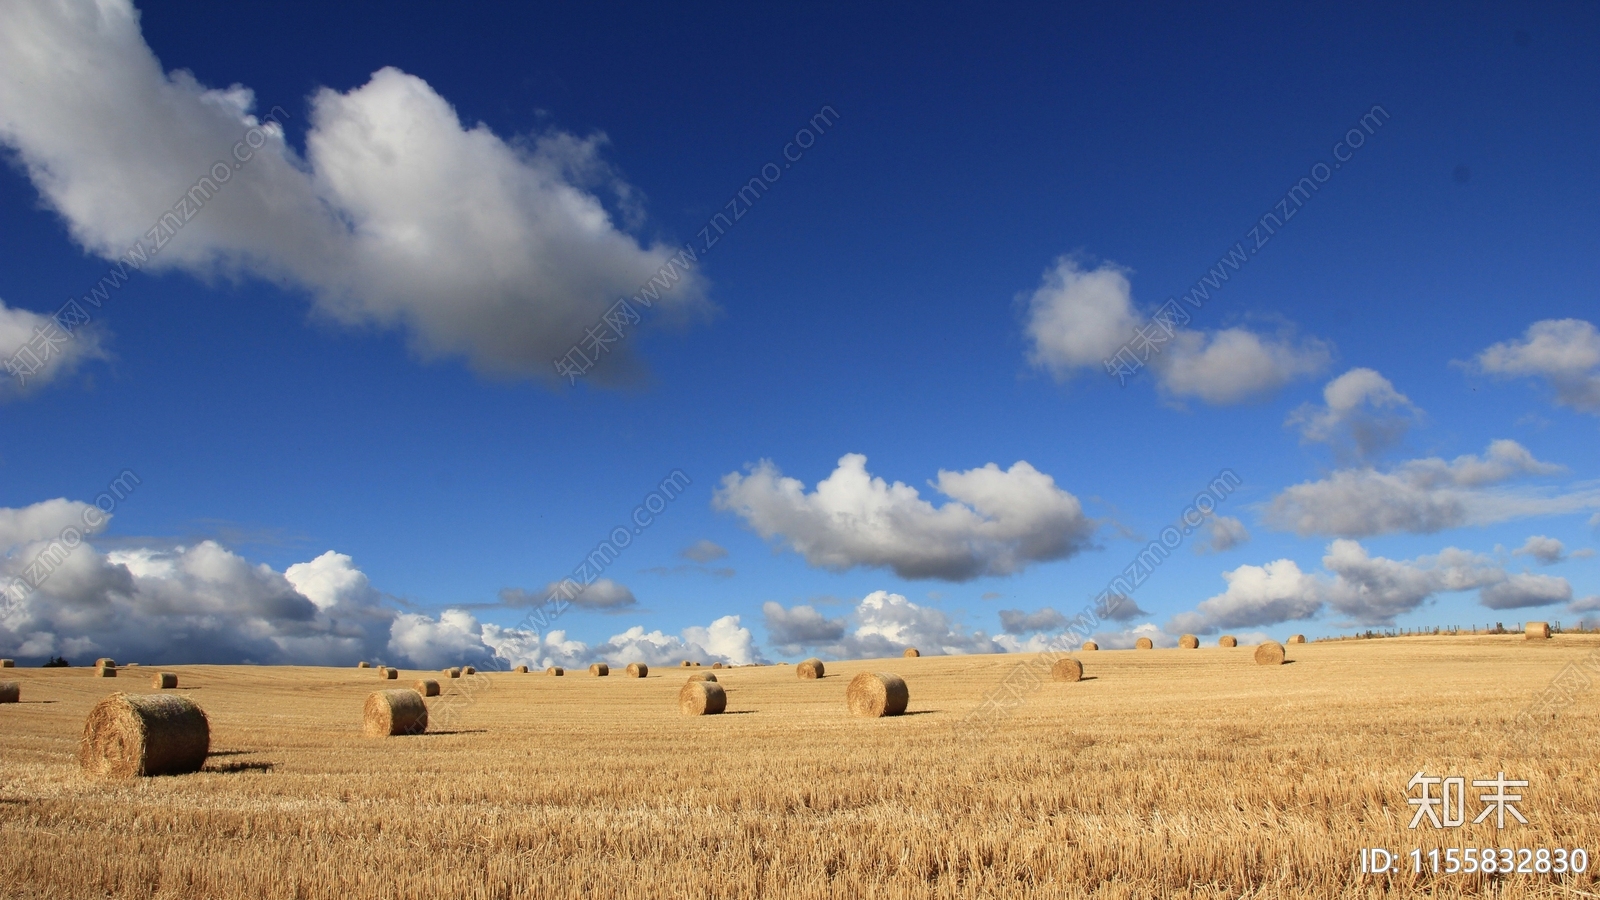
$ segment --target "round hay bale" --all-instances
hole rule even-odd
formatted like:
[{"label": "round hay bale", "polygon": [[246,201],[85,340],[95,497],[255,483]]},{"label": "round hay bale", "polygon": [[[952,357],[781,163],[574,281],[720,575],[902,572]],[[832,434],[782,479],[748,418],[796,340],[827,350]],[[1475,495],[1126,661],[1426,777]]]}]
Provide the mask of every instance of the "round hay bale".
[{"label": "round hay bale", "polygon": [[388,680],[397,680],[399,672],[398,669],[390,667],[385,667],[380,670],[381,674],[381,678]]},{"label": "round hay bale", "polygon": [[1053,680],[1067,682],[1076,682],[1081,680],[1083,672],[1081,661],[1065,656],[1054,664],[1051,671]]},{"label": "round hay bale", "polygon": [[20,684],[17,682],[0,682],[0,703],[16,703],[20,702]]},{"label": "round hay bale", "polygon": [[439,696],[441,689],[438,680],[426,679],[415,682],[414,689],[417,693],[424,697],[428,697]]},{"label": "round hay bale", "polygon": [[1255,662],[1260,665],[1281,665],[1285,658],[1285,651],[1284,646],[1275,641],[1268,640],[1257,646],[1254,652]]},{"label": "round hay bale", "polygon": [[680,690],[678,698],[680,712],[685,715],[712,715],[724,713],[726,707],[726,695],[722,686],[714,681],[704,681],[690,679]]},{"label": "round hay bale", "polygon": [[1302,644],[1306,643],[1306,637],[1302,634],[1294,634],[1289,637],[1288,642],[1290,644]]},{"label": "round hay bale", "polygon": [[825,665],[821,660],[813,657],[805,660],[796,666],[797,677],[804,680],[813,680],[822,678],[825,673]]},{"label": "round hay bale", "polygon": [[603,677],[609,675],[609,666],[604,663],[594,663],[589,668],[589,672],[592,676]]},{"label": "round hay bale", "polygon": [[1136,648],[1140,650],[1148,650],[1153,649],[1153,642],[1150,638],[1144,637],[1139,637],[1136,642]]},{"label": "round hay bale", "polygon": [[714,662],[710,668],[715,669],[719,669],[724,668],[724,664],[720,662]]},{"label": "round hay bale", "polygon": [[132,695],[116,692],[101,700],[89,713],[78,749],[79,763],[92,776],[130,777],[180,774],[198,771],[203,766],[209,751],[209,722],[204,712],[189,698],[175,694]]},{"label": "round hay bale", "polygon": [[1547,622],[1528,622],[1525,626],[1525,640],[1541,640],[1551,638],[1552,634],[1550,626]]},{"label": "round hay bale", "polygon": [[1185,634],[1180,637],[1179,646],[1182,649],[1195,649],[1199,647],[1199,641],[1198,637],[1192,634]]},{"label": "round hay bale", "polygon": [[1084,651],[1097,651],[1099,648],[1097,642],[1091,640],[1084,643],[1081,648]]},{"label": "round hay bale", "polygon": [[518,665],[512,670],[516,673],[521,674],[527,674],[530,670],[529,666],[525,665]]},{"label": "round hay bale", "polygon": [[363,669],[371,667],[370,663],[366,661],[358,661],[357,668]]},{"label": "round hay bale", "polygon": [[428,711],[421,694],[413,689],[389,689],[372,692],[365,701],[363,732],[368,737],[385,737],[395,735],[425,733],[428,722]]},{"label": "round hay bale", "polygon": [[112,658],[106,657],[98,658],[94,664],[96,668],[105,667],[116,668],[116,663]]},{"label": "round hay bale", "polygon": [[903,657],[908,658],[915,658],[920,657],[920,653],[918,649],[914,648],[908,648],[903,652]]},{"label": "round hay bale", "polygon": [[461,667],[451,667],[444,670],[452,679],[460,678],[462,673]]},{"label": "round hay bale", "polygon": [[1230,648],[1236,647],[1238,642],[1236,637],[1231,635],[1224,635],[1219,638],[1219,647]]},{"label": "round hay bale", "polygon": [[550,666],[545,671],[546,676],[564,676],[564,668],[557,666]]},{"label": "round hay bale", "polygon": [[15,665],[14,660],[10,659],[0,659],[0,668],[13,668]]},{"label": "round hay bale", "polygon": [[905,681],[893,673],[881,673],[861,672],[852,679],[847,690],[847,703],[851,714],[860,717],[879,717],[899,715],[905,711],[909,700],[909,693]]},{"label": "round hay bale", "polygon": [[647,664],[640,662],[635,662],[629,664],[626,668],[626,673],[628,677],[639,678],[645,678],[648,674],[648,668]]},{"label": "round hay bale", "polygon": [[681,661],[680,666],[684,668],[692,667],[693,663],[689,660],[686,659]]},{"label": "round hay bale", "polygon": [[693,667],[701,667],[702,663],[697,661],[692,663]]},{"label": "round hay bale", "polygon": [[178,685],[178,677],[176,673],[164,672],[155,675],[152,679],[152,687],[159,689],[175,689]]},{"label": "round hay bale", "polygon": [[701,681],[718,682],[717,676],[711,673],[707,672],[705,673],[693,673],[688,676],[688,681]]},{"label": "round hay bale", "polygon": [[464,675],[474,675],[478,671],[472,666],[468,665],[461,668],[461,673]]},{"label": "round hay bale", "polygon": [[106,666],[97,666],[95,669],[95,677],[110,678],[116,677],[117,671],[114,667]]}]

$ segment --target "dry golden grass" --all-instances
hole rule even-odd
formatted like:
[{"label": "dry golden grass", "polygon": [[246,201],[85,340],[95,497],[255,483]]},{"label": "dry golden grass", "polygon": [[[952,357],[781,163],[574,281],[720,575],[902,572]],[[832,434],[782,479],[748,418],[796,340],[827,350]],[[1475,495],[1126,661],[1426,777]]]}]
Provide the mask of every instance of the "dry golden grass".
[{"label": "dry golden grass", "polygon": [[[1519,731],[1514,718],[1567,664],[1600,647],[1596,637],[1567,635],[1531,642],[1517,635],[1296,644],[1286,666],[1256,666],[1249,654],[1212,647],[1181,653],[1100,651],[1083,682],[1044,682],[992,733],[959,737],[954,726],[1024,660],[1016,655],[829,662],[825,679],[801,683],[787,667],[737,668],[717,674],[728,698],[724,716],[681,716],[676,701],[683,678],[527,678],[495,673],[445,682],[426,735],[365,740],[362,711],[373,677],[354,668],[170,667],[211,719],[213,755],[201,774],[121,782],[86,779],[74,758],[88,709],[119,686],[80,669],[12,669],[25,701],[0,710],[0,895],[27,900],[91,898],[524,898],[1273,897],[1478,896],[1578,898],[1600,894],[1592,876],[1410,875],[1360,876],[1360,847],[1578,846],[1600,856],[1600,706],[1588,695],[1532,737]],[[1414,772],[1526,778],[1525,825],[1408,832],[1404,785]],[[860,671],[896,671],[912,695],[905,716],[854,719],[845,708],[845,686]],[[443,710],[470,690],[475,700],[456,715]]]}]

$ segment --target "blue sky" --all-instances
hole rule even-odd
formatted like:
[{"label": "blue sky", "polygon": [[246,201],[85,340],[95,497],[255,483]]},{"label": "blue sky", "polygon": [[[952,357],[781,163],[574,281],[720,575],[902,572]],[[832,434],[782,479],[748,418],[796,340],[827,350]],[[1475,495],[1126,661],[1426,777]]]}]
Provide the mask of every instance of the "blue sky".
[{"label": "blue sky", "polygon": [[[539,664],[880,654],[1018,651],[1046,646],[1156,539],[1225,470],[1241,482],[1159,565],[1140,567],[1133,603],[1094,627],[1104,647],[1181,634],[1331,634],[1376,627],[1579,619],[1600,606],[1594,553],[1600,485],[1593,449],[1600,395],[1597,322],[1600,15],[1583,3],[1524,9],[927,9],[916,16],[843,7],[777,11],[601,6],[572,10],[398,4],[384,9],[106,2],[10,6],[1,14],[0,357],[13,362],[0,395],[0,572],[11,584],[0,619],[0,655],[344,664],[359,657],[426,666],[492,657]],[[659,277],[674,282],[581,378],[559,377],[553,363],[617,302]],[[137,240],[153,254],[47,357],[20,355]],[[1199,283],[1145,365],[1121,387],[1102,362]],[[524,617],[560,578],[600,578],[570,610],[534,628]],[[673,476],[688,485],[640,528],[633,511]],[[600,571],[580,564],[621,526],[629,543]],[[118,478],[109,521],[89,510]],[[687,244],[695,261],[660,272]]]}]

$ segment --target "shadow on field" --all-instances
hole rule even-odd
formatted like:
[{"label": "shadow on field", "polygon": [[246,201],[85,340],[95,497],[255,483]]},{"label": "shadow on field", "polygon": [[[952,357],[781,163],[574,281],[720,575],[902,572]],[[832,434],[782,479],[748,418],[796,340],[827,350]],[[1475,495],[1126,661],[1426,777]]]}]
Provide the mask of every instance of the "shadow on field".
[{"label": "shadow on field", "polygon": [[18,700],[18,704],[53,704],[61,702],[56,700]]},{"label": "shadow on field", "polygon": [[487,729],[463,729],[461,730],[427,731],[419,735],[414,735],[420,737],[469,734],[476,734],[489,733]]},{"label": "shadow on field", "polygon": [[1098,680],[1098,676],[1084,676],[1077,679],[1080,681]]},{"label": "shadow on field", "polygon": [[212,766],[206,766],[200,771],[224,774],[232,774],[246,772],[271,772],[274,768],[276,763],[268,762],[235,762]]},{"label": "shadow on field", "polygon": [[731,715],[754,714],[758,713],[759,710],[748,709],[746,710],[726,710],[719,715]]},{"label": "shadow on field", "polygon": [[941,710],[931,710],[910,710],[900,713],[901,716],[913,716],[933,714],[941,712]]},{"label": "shadow on field", "polygon": [[208,757],[232,756],[247,755],[259,752],[250,750],[226,750],[224,751],[209,751]]}]

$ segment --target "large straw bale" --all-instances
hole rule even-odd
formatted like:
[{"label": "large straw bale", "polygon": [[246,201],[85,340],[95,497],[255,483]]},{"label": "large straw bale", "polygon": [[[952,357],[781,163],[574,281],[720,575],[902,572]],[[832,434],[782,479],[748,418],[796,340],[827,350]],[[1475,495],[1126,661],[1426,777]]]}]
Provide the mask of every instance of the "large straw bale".
[{"label": "large straw bale", "polygon": [[1525,626],[1525,640],[1541,640],[1551,638],[1552,634],[1550,626],[1547,622],[1527,622]]},{"label": "large straw bale", "polygon": [[1153,641],[1147,637],[1141,637],[1136,640],[1136,649],[1143,650],[1148,650],[1153,649]]},{"label": "large straw bale", "polygon": [[1199,647],[1199,641],[1198,637],[1192,634],[1185,634],[1180,637],[1179,646],[1182,649],[1195,649]]},{"label": "large straw bale", "polygon": [[374,737],[425,733],[428,722],[428,709],[419,691],[409,689],[387,689],[369,693],[364,706],[363,729],[365,736]]},{"label": "large straw bale", "polygon": [[635,662],[629,664],[626,668],[626,673],[628,677],[637,678],[645,678],[648,674],[648,665],[642,662]]},{"label": "large straw bale", "polygon": [[813,657],[805,660],[796,666],[797,678],[804,680],[813,680],[822,678],[825,673],[825,665],[820,659]]},{"label": "large straw bale", "polygon": [[723,713],[726,708],[726,694],[723,687],[716,682],[695,680],[691,679],[684,684],[680,690],[678,700],[681,713],[685,715],[713,715]]},{"label": "large straw bale", "polygon": [[156,673],[152,679],[152,686],[157,689],[175,689],[178,685],[178,677],[176,673],[166,672]]},{"label": "large straw bale", "polygon": [[903,679],[892,673],[861,672],[852,679],[847,690],[847,704],[852,715],[863,717],[879,717],[900,715],[905,711],[909,700],[908,688]]},{"label": "large straw bale", "polygon": [[203,766],[209,751],[209,722],[204,712],[188,697],[174,694],[133,695],[117,692],[101,700],[89,713],[78,749],[79,762],[86,772],[95,776],[129,777],[180,774],[198,771]]},{"label": "large straw bale", "polygon": [[1054,681],[1076,682],[1081,680],[1083,673],[1083,668],[1081,662],[1070,657],[1062,657],[1052,667],[1052,677]]},{"label": "large straw bale", "polygon": [[608,665],[604,663],[594,663],[589,668],[589,672],[592,676],[601,677],[608,676],[610,671]]},{"label": "large straw bale", "polygon": [[413,688],[421,695],[425,697],[431,697],[440,695],[441,688],[438,680],[428,679],[416,681]]},{"label": "large straw bale", "polygon": [[0,703],[16,703],[20,702],[20,682],[9,681],[7,682],[0,682]]},{"label": "large straw bale", "polygon": [[1285,651],[1284,646],[1275,641],[1268,640],[1257,646],[1254,652],[1255,662],[1260,665],[1281,665],[1285,658]]}]

